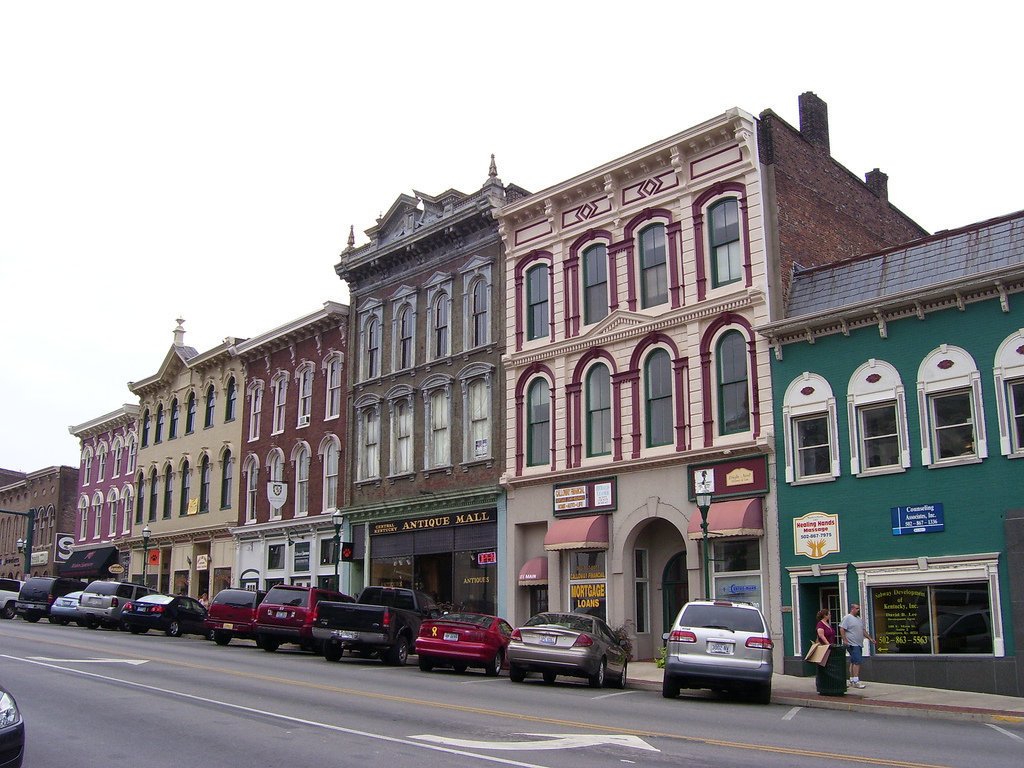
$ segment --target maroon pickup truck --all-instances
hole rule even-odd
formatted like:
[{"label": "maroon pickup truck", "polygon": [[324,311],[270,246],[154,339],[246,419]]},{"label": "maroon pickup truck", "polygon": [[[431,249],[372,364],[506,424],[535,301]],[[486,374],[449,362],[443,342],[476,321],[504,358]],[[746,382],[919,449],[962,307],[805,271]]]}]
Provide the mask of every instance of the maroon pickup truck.
[{"label": "maroon pickup truck", "polygon": [[335,591],[312,587],[279,585],[271,588],[257,610],[256,628],[257,644],[268,652],[276,651],[281,643],[295,643],[309,651],[318,651],[319,643],[313,638],[312,627],[319,601],[354,602],[352,597]]}]

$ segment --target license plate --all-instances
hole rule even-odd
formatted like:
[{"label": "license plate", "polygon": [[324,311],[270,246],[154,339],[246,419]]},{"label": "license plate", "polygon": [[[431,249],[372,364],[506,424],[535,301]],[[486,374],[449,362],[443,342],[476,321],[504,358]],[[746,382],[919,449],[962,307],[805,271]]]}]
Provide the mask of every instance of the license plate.
[{"label": "license plate", "polygon": [[233,629],[233,624],[231,623],[225,623],[221,626],[226,630],[229,630]]},{"label": "license plate", "polygon": [[452,632],[445,632],[443,635],[443,640],[448,641],[458,641],[459,637],[458,633]]},{"label": "license plate", "polygon": [[353,631],[332,630],[332,636],[338,638],[342,639],[353,640],[358,639],[358,633]]},{"label": "license plate", "polygon": [[729,643],[717,642],[708,642],[708,652],[712,654],[729,655],[733,654],[733,645]]},{"label": "license plate", "polygon": [[287,611],[277,611],[276,613],[276,617],[279,618],[287,618],[289,614]]},{"label": "license plate", "polygon": [[549,635],[542,635],[538,638],[541,644],[550,645],[555,645],[557,642],[557,637]]}]

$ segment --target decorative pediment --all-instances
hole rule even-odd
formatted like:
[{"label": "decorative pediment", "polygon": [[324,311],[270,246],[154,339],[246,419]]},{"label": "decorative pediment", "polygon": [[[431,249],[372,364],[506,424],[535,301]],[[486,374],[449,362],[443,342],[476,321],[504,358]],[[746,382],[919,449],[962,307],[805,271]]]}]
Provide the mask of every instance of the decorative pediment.
[{"label": "decorative pediment", "polygon": [[378,218],[376,226],[364,231],[370,239],[379,242],[384,242],[401,236],[413,230],[420,216],[419,205],[419,199],[402,193],[395,201],[385,214]]},{"label": "decorative pediment", "polygon": [[604,335],[618,331],[633,328],[650,322],[650,316],[642,315],[625,311],[615,311],[588,330],[584,332],[583,337]]}]

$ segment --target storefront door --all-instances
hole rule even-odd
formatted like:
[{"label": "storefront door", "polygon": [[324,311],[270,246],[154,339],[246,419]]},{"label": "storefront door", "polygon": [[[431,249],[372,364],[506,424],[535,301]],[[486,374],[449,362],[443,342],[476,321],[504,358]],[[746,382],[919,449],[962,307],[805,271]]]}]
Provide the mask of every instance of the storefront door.
[{"label": "storefront door", "polygon": [[686,563],[686,551],[681,551],[672,557],[665,566],[662,577],[663,611],[663,633],[668,632],[682,607],[689,599],[688,577]]}]

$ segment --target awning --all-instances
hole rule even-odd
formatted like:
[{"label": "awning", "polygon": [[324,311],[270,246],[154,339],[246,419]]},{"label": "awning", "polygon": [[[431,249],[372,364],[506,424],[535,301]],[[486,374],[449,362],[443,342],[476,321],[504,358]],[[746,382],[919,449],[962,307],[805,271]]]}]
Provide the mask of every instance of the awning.
[{"label": "awning", "polygon": [[605,514],[596,516],[584,516],[557,520],[549,527],[544,540],[544,550],[601,549],[607,549],[609,542],[608,518]]},{"label": "awning", "polygon": [[71,554],[66,562],[61,565],[59,569],[60,576],[87,579],[104,578],[109,576],[108,566],[119,561],[119,550],[114,545],[87,550],[76,551]]},{"label": "awning", "polygon": [[[760,497],[711,503],[708,513],[708,537],[737,536],[760,536],[764,534],[762,502]],[[688,527],[688,539],[701,539],[703,535],[701,527],[701,515],[696,511],[691,517]]]},{"label": "awning", "polygon": [[548,561],[547,556],[540,556],[528,560],[521,568],[519,574],[519,586],[542,585],[548,584]]}]

